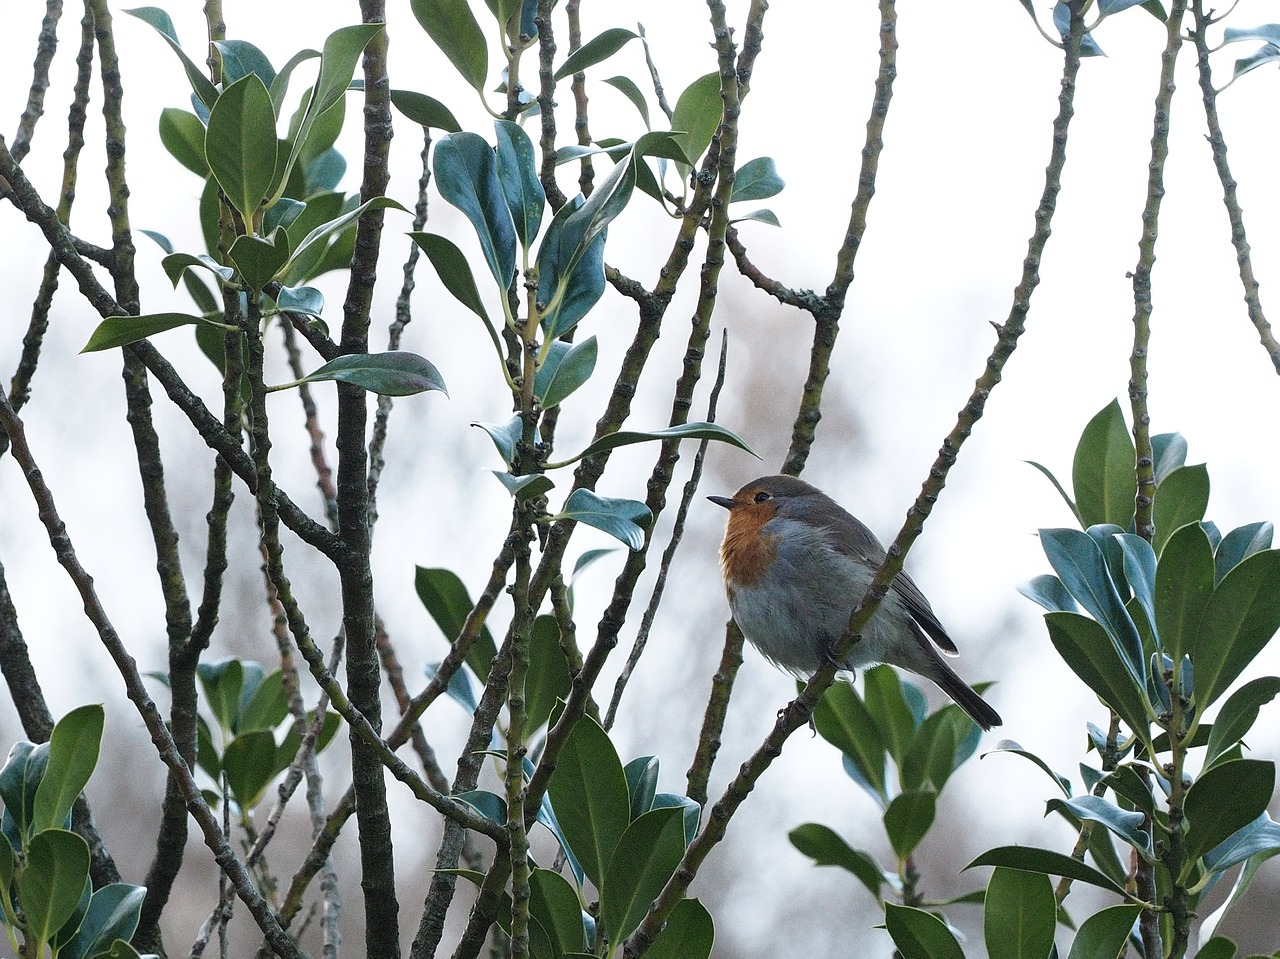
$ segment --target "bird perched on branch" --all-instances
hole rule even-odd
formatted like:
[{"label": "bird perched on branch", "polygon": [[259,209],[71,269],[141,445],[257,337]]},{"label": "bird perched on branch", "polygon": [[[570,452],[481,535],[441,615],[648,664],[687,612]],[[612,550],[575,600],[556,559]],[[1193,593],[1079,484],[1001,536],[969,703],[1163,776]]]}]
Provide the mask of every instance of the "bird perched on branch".
[{"label": "bird perched on branch", "polygon": [[[871,531],[826,494],[798,478],[779,475],[754,479],[730,497],[711,496],[707,498],[730,511],[719,555],[731,612],[746,638],[767,658],[783,669],[808,677],[830,658],[831,649],[844,633],[853,611],[887,553]],[[933,681],[984,730],[1001,724],[1000,715],[955,673],[938,652],[938,648],[954,656],[958,651],[914,581],[904,572],[898,574],[882,603],[854,645],[837,666],[848,671],[874,663],[890,663]]]}]

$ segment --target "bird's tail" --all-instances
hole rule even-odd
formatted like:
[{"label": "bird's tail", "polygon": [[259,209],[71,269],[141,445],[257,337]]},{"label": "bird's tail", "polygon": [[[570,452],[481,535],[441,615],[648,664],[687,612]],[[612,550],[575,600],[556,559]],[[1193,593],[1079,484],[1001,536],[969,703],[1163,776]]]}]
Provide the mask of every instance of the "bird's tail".
[{"label": "bird's tail", "polygon": [[925,675],[934,682],[967,714],[985,731],[1002,724],[1001,716],[977,692],[964,682],[938,654],[929,649],[932,668]]}]

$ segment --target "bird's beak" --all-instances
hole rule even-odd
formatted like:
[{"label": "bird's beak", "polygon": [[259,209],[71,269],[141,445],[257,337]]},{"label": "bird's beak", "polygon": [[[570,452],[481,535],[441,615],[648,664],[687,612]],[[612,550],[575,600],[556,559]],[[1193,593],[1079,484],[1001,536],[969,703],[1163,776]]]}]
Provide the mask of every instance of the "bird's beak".
[{"label": "bird's beak", "polygon": [[708,500],[727,509],[731,509],[736,505],[734,500],[730,497],[712,495],[707,497]]}]

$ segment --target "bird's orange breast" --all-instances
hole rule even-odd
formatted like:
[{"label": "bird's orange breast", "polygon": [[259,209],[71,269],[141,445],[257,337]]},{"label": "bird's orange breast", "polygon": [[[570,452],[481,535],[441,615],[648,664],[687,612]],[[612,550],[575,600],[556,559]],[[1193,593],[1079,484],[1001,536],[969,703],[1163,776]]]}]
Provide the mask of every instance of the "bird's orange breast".
[{"label": "bird's orange breast", "polygon": [[728,586],[749,587],[755,585],[764,577],[776,555],[777,546],[776,537],[763,532],[763,528],[773,515],[773,510],[754,504],[737,507],[731,511],[720,551],[722,571]]}]

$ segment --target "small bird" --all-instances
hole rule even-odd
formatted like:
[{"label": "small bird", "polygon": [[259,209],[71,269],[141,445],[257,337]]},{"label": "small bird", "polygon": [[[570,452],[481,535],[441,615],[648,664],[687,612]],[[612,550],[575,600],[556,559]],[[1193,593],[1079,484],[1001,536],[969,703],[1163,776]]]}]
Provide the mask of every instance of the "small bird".
[{"label": "small bird", "polygon": [[[856,603],[861,599],[887,553],[869,529],[827,495],[806,482],[790,476],[776,475],[754,479],[730,497],[709,495],[708,499],[730,511],[719,555],[731,612],[746,638],[776,666],[806,677],[830,659],[830,650],[845,631]],[[1001,725],[1000,715],[951,669],[934,645],[954,656],[958,651],[915,582],[904,572],[897,575],[883,602],[839,667],[849,670],[875,663],[888,663],[923,676],[935,683],[984,730]]]}]

